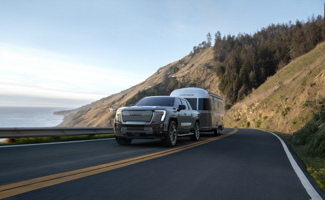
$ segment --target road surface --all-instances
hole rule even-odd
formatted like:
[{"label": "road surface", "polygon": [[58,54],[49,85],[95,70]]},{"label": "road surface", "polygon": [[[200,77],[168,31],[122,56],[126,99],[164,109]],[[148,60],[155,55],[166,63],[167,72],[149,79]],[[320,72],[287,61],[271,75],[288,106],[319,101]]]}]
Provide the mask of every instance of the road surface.
[{"label": "road surface", "polygon": [[[248,199],[307,200],[311,198],[291,165],[279,139],[271,134],[260,130],[246,129],[224,129],[221,135],[216,137],[211,134],[202,135],[196,143],[185,137],[179,139],[175,148],[164,147],[159,140],[133,140],[132,144],[127,146],[120,146],[112,139],[82,142],[75,142],[47,145],[29,145],[18,147],[0,147],[0,199],[79,199],[187,199],[242,199]],[[297,162],[319,195],[324,199],[325,195],[307,173],[301,161],[294,155]]]}]

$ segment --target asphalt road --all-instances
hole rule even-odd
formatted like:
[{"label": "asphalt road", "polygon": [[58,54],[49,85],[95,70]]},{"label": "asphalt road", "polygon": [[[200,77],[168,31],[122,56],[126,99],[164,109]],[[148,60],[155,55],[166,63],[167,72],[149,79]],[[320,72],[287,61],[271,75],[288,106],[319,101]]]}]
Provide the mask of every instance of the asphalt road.
[{"label": "asphalt road", "polygon": [[[233,134],[227,135],[235,129],[224,129],[221,136],[215,137],[210,134],[202,135],[199,142],[190,141],[187,137],[179,139],[176,147],[172,148],[163,147],[160,140],[134,140],[130,146],[120,146],[113,140],[102,140],[76,143],[0,148],[0,198],[13,199],[120,199],[218,199],[278,199],[307,200],[311,198],[306,191],[290,163],[279,140],[271,134],[259,130],[241,129]],[[294,155],[297,162],[320,196],[325,200],[325,195],[307,173],[305,168],[299,159]]]}]

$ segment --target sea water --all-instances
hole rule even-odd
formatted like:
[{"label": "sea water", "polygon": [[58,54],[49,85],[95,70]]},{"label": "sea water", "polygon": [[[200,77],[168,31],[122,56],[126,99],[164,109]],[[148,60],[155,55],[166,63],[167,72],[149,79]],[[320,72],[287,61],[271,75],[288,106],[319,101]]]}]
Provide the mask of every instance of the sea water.
[{"label": "sea water", "polygon": [[68,110],[72,108],[47,107],[0,107],[0,128],[5,128],[28,127],[53,127],[59,125],[63,120],[64,116],[60,115],[55,115],[53,114],[55,111]]}]

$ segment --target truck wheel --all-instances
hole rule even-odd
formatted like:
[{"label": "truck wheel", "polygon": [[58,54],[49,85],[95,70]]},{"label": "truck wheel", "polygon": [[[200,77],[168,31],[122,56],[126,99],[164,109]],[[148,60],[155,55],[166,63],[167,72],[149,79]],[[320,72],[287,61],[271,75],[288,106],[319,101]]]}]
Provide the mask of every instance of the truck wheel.
[{"label": "truck wheel", "polygon": [[195,135],[191,135],[191,139],[194,141],[198,141],[200,136],[200,133],[199,122],[195,122],[195,124],[192,130],[192,131],[194,134]]},{"label": "truck wheel", "polygon": [[116,140],[118,144],[123,145],[129,145],[132,141],[132,139],[123,138],[117,137],[116,136]]},{"label": "truck wheel", "polygon": [[170,147],[172,147],[176,145],[177,139],[177,126],[175,121],[171,121],[169,125],[168,134],[164,140],[163,141],[164,145]]},{"label": "truck wheel", "polygon": [[219,127],[215,130],[214,131],[214,136],[216,136],[220,135],[220,131],[221,132],[219,128]]}]

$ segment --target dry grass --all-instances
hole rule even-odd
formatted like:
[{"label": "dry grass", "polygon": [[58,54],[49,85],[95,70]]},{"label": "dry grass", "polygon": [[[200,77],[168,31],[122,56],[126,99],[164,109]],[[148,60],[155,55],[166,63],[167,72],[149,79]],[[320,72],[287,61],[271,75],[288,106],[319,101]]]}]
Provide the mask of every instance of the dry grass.
[{"label": "dry grass", "polygon": [[247,121],[250,127],[258,127],[267,129],[273,131],[288,133],[293,133],[306,125],[312,118],[314,113],[320,110],[320,106],[316,104],[317,97],[325,96],[325,43],[322,43],[310,52],[296,59],[273,76],[268,79],[267,81],[241,102],[232,107],[227,113],[225,121],[225,125],[229,127],[247,127]]}]

